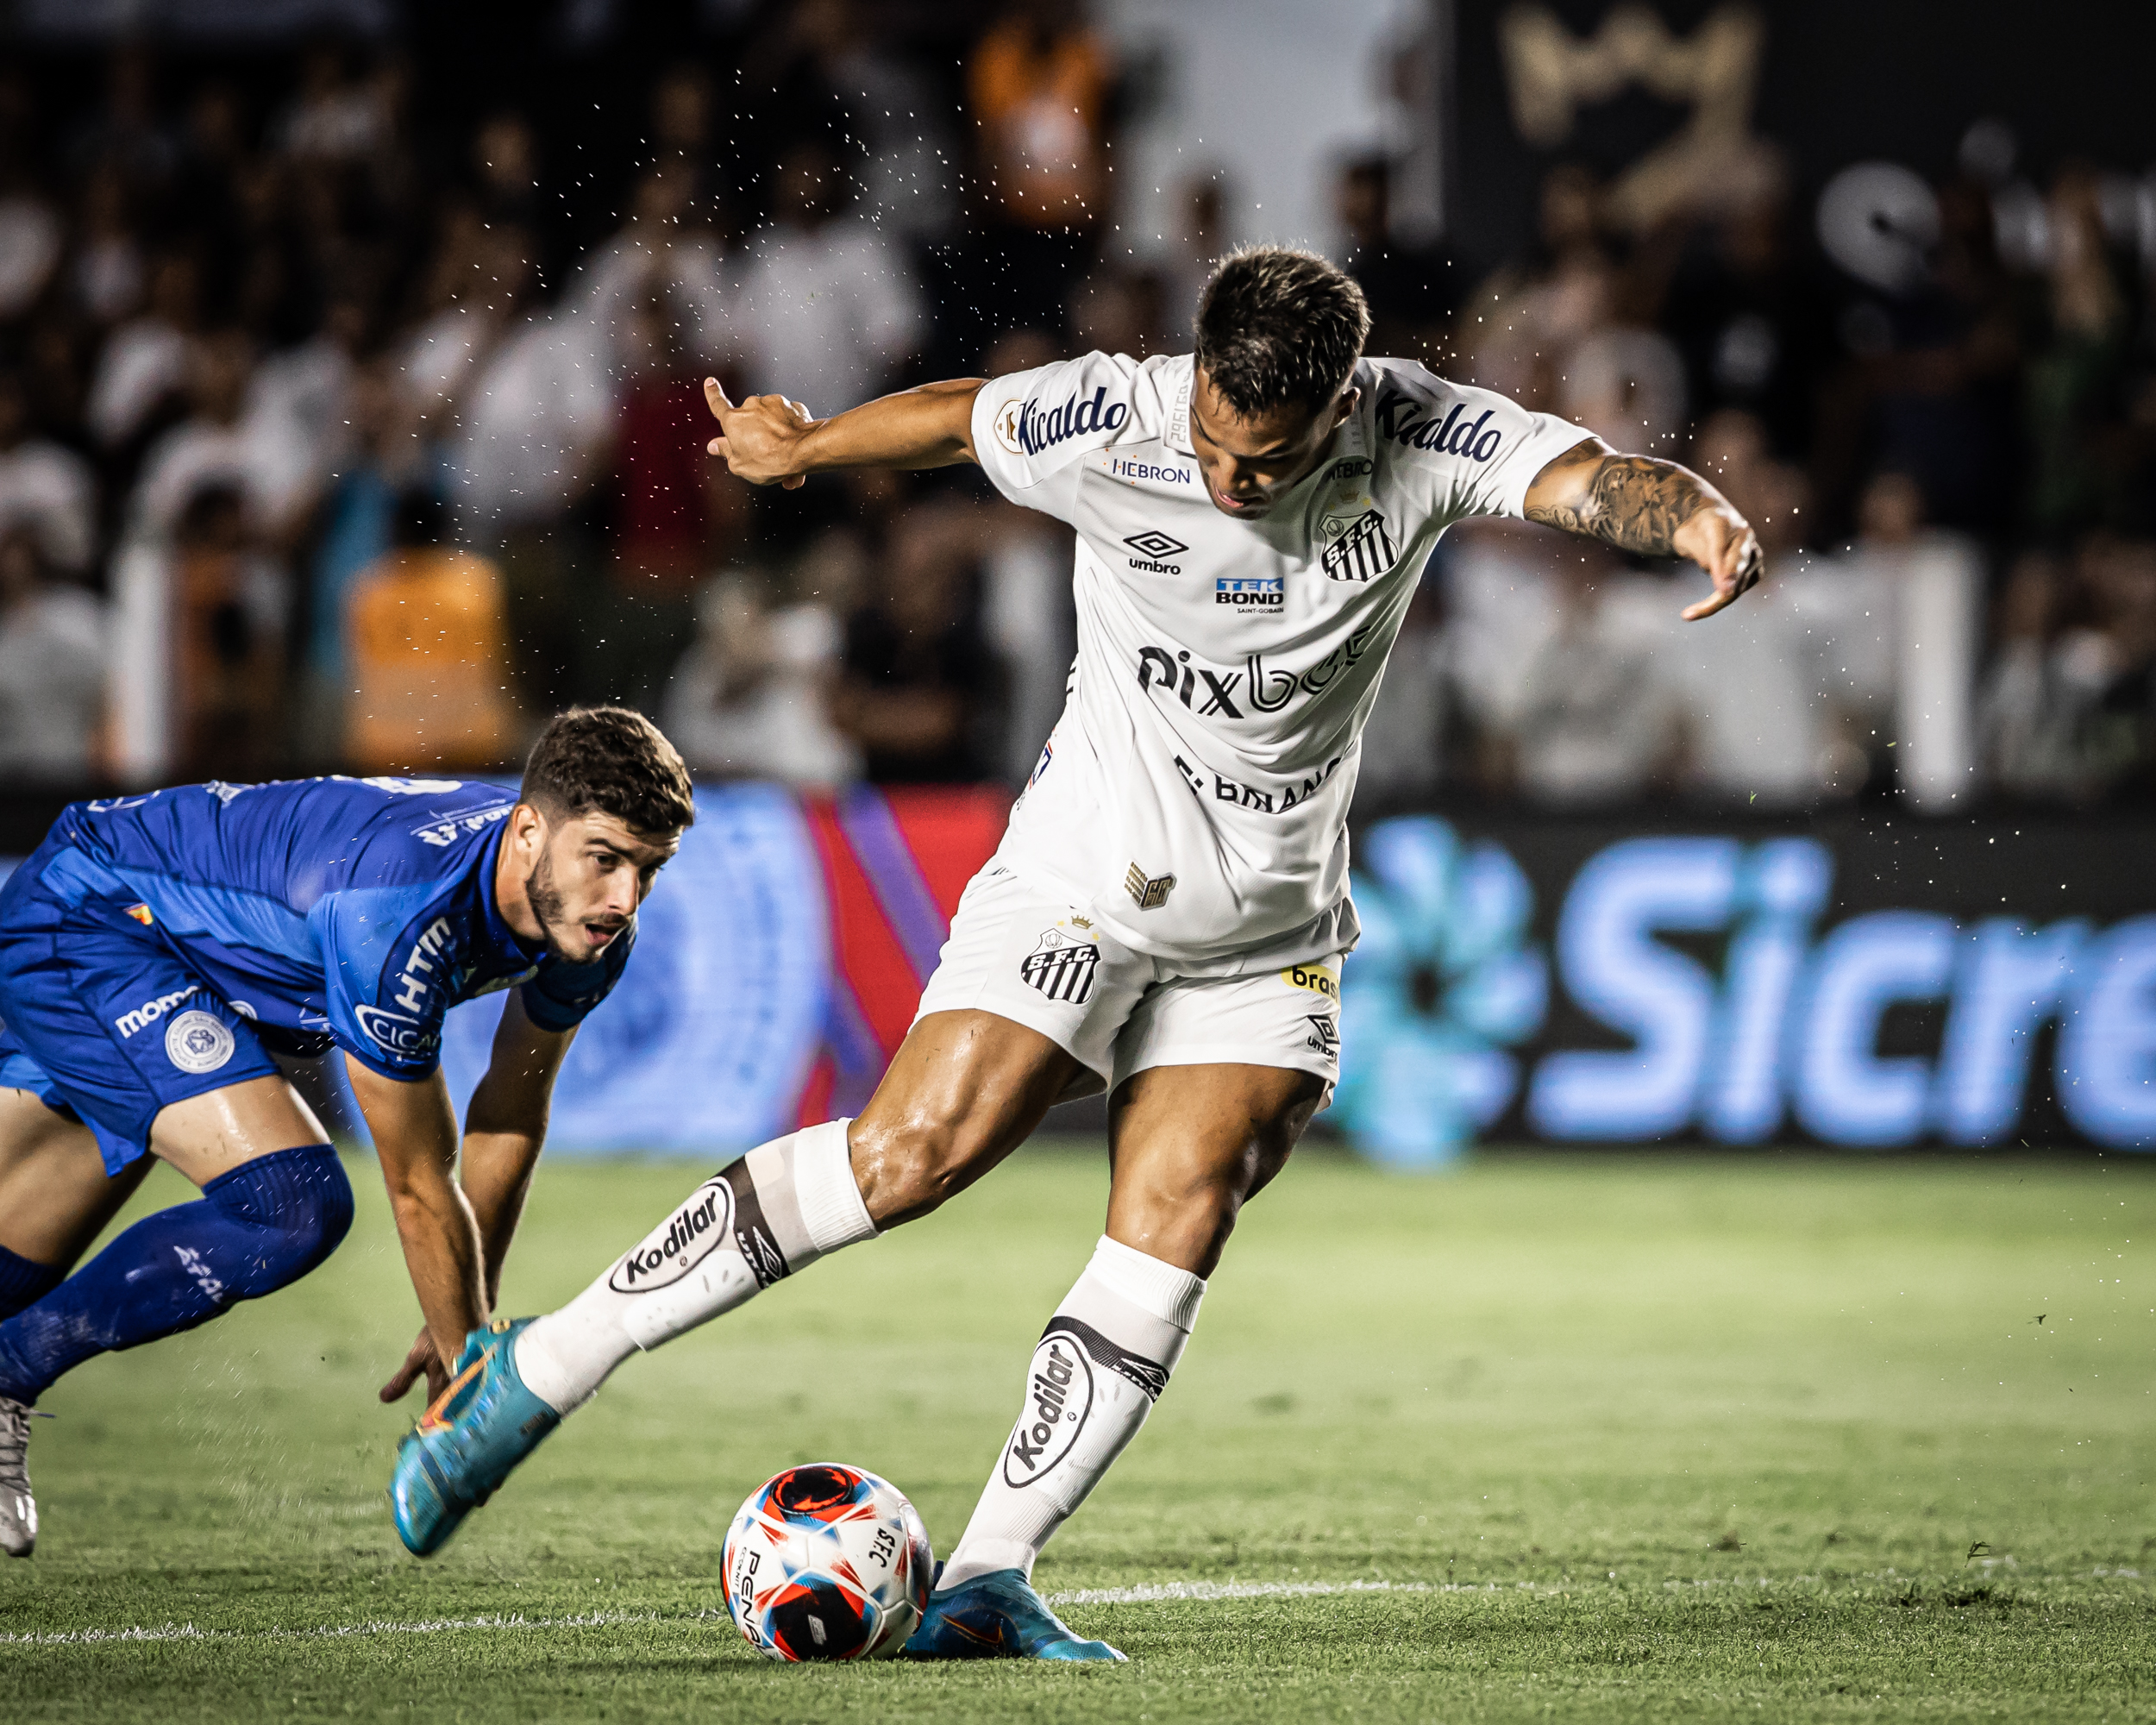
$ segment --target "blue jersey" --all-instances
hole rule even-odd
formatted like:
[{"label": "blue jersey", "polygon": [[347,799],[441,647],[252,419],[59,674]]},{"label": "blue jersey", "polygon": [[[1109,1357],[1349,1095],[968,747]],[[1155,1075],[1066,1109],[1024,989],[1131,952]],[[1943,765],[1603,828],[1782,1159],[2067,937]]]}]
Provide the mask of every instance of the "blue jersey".
[{"label": "blue jersey", "polygon": [[[403,1081],[426,1077],[437,1068],[443,1017],[452,1005],[513,985],[533,1023],[552,1032],[571,1029],[613,988],[634,944],[634,922],[591,964],[573,964],[520,938],[504,922],[493,896],[494,866],[515,794],[495,786],[444,779],[332,778],[251,785],[210,783],[71,806],[8,888],[0,913],[10,926],[35,922],[41,907],[116,906],[241,1016],[275,1050],[317,1054],[335,1044],[378,1073]],[[127,1039],[182,1003],[187,991],[176,987],[174,997],[130,1000],[110,1032]]]}]

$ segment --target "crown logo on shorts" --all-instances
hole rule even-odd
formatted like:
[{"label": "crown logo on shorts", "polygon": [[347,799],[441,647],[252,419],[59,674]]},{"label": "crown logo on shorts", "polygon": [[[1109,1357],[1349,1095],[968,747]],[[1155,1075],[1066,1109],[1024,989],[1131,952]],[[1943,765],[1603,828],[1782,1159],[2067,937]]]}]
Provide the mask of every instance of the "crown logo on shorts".
[{"label": "crown logo on shorts", "polygon": [[1173,875],[1149,878],[1141,866],[1132,862],[1126,873],[1125,886],[1141,911],[1156,908],[1165,904],[1177,881]]}]

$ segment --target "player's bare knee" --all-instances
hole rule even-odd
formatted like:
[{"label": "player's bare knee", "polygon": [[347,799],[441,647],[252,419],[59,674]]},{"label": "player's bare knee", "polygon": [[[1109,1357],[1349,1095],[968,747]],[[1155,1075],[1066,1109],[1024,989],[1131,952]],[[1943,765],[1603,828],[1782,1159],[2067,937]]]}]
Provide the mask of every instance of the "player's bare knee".
[{"label": "player's bare knee", "polygon": [[1286,1133],[1276,1143],[1262,1138],[1256,1145],[1246,1169],[1238,1203],[1256,1196],[1280,1174],[1290,1158],[1299,1137],[1299,1132]]}]

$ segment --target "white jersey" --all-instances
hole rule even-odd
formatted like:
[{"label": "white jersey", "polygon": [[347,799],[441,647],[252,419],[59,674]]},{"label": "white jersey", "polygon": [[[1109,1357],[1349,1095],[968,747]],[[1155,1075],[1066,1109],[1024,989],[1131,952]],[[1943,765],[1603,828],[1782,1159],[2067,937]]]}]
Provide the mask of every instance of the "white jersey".
[{"label": "white jersey", "polygon": [[1003,496],[1074,526],[1078,648],[1063,714],[1013,815],[997,859],[1013,874],[1106,925],[1128,945],[1200,975],[1320,957],[1354,944],[1346,826],[1363,731],[1414,584],[1439,534],[1463,516],[1521,514],[1525,493],[1543,466],[1591,434],[1490,392],[1447,383],[1411,361],[1363,359],[1354,375],[1361,398],[1320,464],[1260,519],[1234,519],[1213,507],[1190,442],[1191,356],[1131,359],[1099,353],[987,382],[974,406],[973,439],[981,467]]}]

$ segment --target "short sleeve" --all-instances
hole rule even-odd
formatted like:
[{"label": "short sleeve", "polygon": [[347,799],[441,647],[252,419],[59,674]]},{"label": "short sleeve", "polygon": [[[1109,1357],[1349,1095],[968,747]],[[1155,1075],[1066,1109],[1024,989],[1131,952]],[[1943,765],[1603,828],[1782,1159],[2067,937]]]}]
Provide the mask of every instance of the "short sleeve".
[{"label": "short sleeve", "polygon": [[310,915],[324,960],[324,1011],[336,1044],[370,1070],[392,1079],[412,1082],[430,1076],[439,1065],[442,1027],[451,999],[457,944],[453,922],[428,901],[413,914],[410,899],[392,889],[331,894],[318,901]]},{"label": "short sleeve", "polygon": [[1080,460],[1086,455],[1132,437],[1138,367],[1128,357],[1094,352],[1075,359],[992,380],[982,386],[975,400],[972,429],[976,460],[996,489],[1008,500],[1069,523],[1075,504]]},{"label": "short sleeve", "polygon": [[636,925],[632,923],[595,963],[573,965],[550,957],[542,960],[536,975],[521,987],[521,999],[527,1018],[540,1029],[558,1033],[572,1030],[611,992],[624,969],[636,938]]},{"label": "short sleeve", "polygon": [[1428,495],[1432,512],[1443,521],[1478,515],[1523,518],[1526,493],[1545,466],[1594,434],[1551,415],[1529,411],[1501,394],[1432,377],[1417,367],[1409,373],[1388,362],[1378,376],[1373,430],[1395,483],[1407,479],[1413,491]]}]

